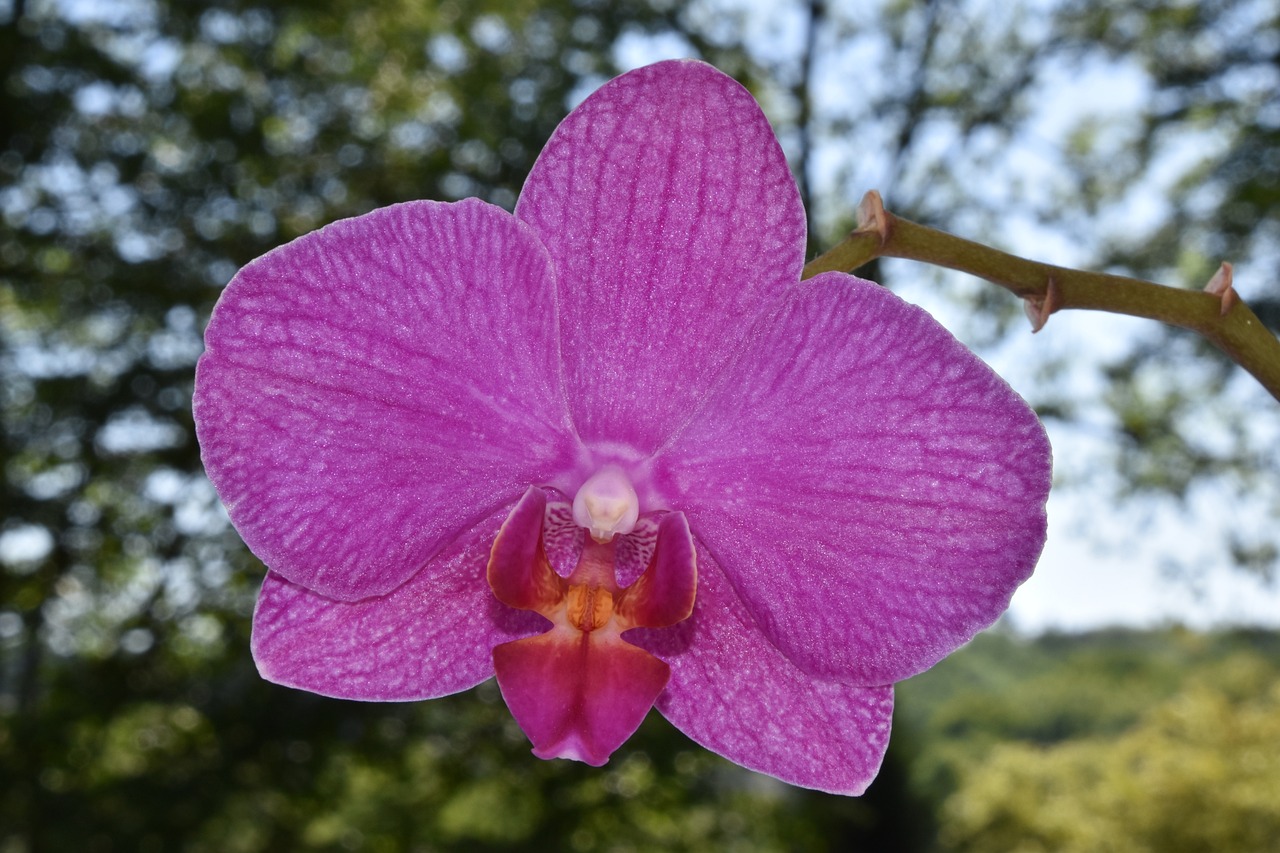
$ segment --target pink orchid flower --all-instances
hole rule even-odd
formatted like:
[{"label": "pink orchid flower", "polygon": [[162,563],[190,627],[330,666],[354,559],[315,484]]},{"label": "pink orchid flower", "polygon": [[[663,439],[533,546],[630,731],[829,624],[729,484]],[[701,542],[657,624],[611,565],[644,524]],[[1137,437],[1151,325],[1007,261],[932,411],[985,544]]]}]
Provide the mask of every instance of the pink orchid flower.
[{"label": "pink orchid flower", "polygon": [[512,214],[481,201],[404,203],[329,225],[249,263],[226,288],[209,323],[193,404],[205,466],[242,538],[269,569],[254,616],[253,655],[266,679],[331,696],[368,700],[423,700],[467,689],[492,676],[538,755],[603,764],[654,707],[693,740],[736,763],[801,786],[856,795],[875,777],[889,738],[894,683],[928,668],[993,622],[1032,570],[1043,544],[1051,455],[1042,425],[1009,386],[924,312],[867,281],[832,272],[801,283],[806,227],[798,191],[767,120],[742,86],[704,63],[673,60],[612,80],[566,117],[540,156]]}]

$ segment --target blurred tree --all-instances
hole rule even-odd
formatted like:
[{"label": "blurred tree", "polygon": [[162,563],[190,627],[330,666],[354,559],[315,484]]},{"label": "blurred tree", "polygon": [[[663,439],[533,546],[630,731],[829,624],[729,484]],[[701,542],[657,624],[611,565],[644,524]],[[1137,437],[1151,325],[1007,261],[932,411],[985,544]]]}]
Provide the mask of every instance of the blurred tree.
[{"label": "blurred tree", "polygon": [[[1199,290],[1224,259],[1235,263],[1237,287],[1273,331],[1280,328],[1280,162],[1275,152],[1280,119],[1280,10],[1269,0],[1117,4],[1094,0],[1010,4],[985,0],[922,0],[871,4],[797,3],[755,14],[792,39],[747,40],[747,50],[767,73],[785,141],[810,174],[818,246],[828,246],[853,224],[854,206],[867,188],[879,188],[899,215],[1050,262],[1144,277]],[[1274,400],[1212,347],[1185,331],[1100,315],[1059,316],[1030,343],[1020,305],[1003,291],[963,276],[902,261],[884,261],[860,271],[936,311],[966,341],[997,362],[1050,423],[1057,447],[1059,489],[1087,494],[1079,532],[1114,550],[1133,543],[1106,539],[1092,512],[1100,499],[1120,506],[1129,539],[1153,517],[1173,518],[1198,532],[1197,542],[1146,546],[1172,567],[1190,575],[1233,564],[1269,579],[1280,555],[1280,459],[1274,452],[1280,433]],[[691,5],[690,20],[702,21],[727,3],[705,0]],[[818,20],[816,31],[805,34],[804,20]]]},{"label": "blurred tree", "polygon": [[413,707],[329,701],[266,684],[256,676],[247,650],[248,618],[263,569],[239,544],[201,471],[189,413],[192,374],[206,317],[221,287],[246,260],[325,222],[405,199],[479,196],[509,207],[542,144],[571,105],[618,70],[613,46],[676,30],[671,5],[630,2],[328,4],[135,0],[90,5],[35,0],[0,7],[0,325],[5,519],[0,534],[0,848],[7,850],[479,849],[553,847],[786,849],[795,839],[849,838],[891,823],[862,802],[839,800],[807,823],[818,796],[763,783],[692,746],[655,715],[631,749],[603,772],[534,760],[491,685],[475,695]]},{"label": "blurred tree", "polygon": [[[1139,70],[1145,96],[1125,115],[1105,124],[1090,116],[1072,129],[1067,156],[1082,209],[1117,220],[1130,210],[1125,226],[1108,230],[1097,251],[1098,264],[1193,287],[1204,284],[1223,259],[1235,263],[1237,286],[1273,332],[1280,326],[1280,8],[1265,0],[1223,0],[1201,3],[1136,3],[1121,7],[1089,0],[1064,3],[1058,18],[1058,49],[1078,63],[1122,63]],[[1212,505],[1237,504],[1235,517],[1223,525],[1227,551],[1237,565],[1271,578],[1280,555],[1274,520],[1280,513],[1280,461],[1274,451],[1280,430],[1273,403],[1218,353],[1198,339],[1159,328],[1106,366],[1107,400],[1117,435],[1112,457],[1125,495],[1175,495],[1193,518]],[[1132,216],[1143,188],[1160,193],[1168,201],[1151,215]]]},{"label": "blurred tree", "polygon": [[941,837],[946,848],[961,851],[1152,851],[1270,851],[1280,835],[1280,812],[1274,807],[1280,794],[1280,755],[1273,746],[1280,735],[1280,680],[1273,666],[1250,654],[1225,659],[1219,671],[1148,711],[1137,725],[1118,736],[1077,739],[1046,748],[1024,743],[1001,743],[965,772],[958,792],[948,800],[943,811]]},{"label": "blurred tree", "polygon": [[[316,698],[260,682],[247,653],[248,616],[263,569],[239,544],[201,471],[189,415],[192,372],[208,313],[221,287],[245,261],[323,223],[404,199],[478,196],[510,207],[537,152],[570,105],[625,66],[675,52],[701,55],[746,82],[764,103],[815,198],[815,245],[831,242],[864,189],[879,185],[902,214],[976,236],[997,235],[1015,219],[1101,233],[1062,210],[1102,211],[1149,178],[1161,148],[1202,126],[1213,131],[1212,156],[1175,169],[1181,219],[1154,225],[1150,261],[1129,241],[1081,240],[1096,261],[1163,273],[1170,264],[1194,284],[1216,252],[1259,264],[1275,252],[1274,88],[1257,84],[1276,69],[1276,15],[1265,2],[1138,7],[1123,13],[1089,2],[1054,5],[1054,27],[1039,8],[961,0],[867,4],[552,0],[356,3],[136,0],[0,0],[0,507],[0,849],[24,850],[510,849],[533,845],[596,848],[909,849],[928,843],[928,794],[913,796],[904,764],[928,729],[904,717],[884,775],[861,802],[776,787],[695,748],[655,716],[605,771],[536,762],[492,690],[419,706],[360,705]],[[1280,512],[1266,423],[1246,416],[1258,398],[1184,337],[1170,349],[1158,333],[1112,361],[1106,427],[1123,438],[1110,465],[1130,488],[1184,494],[1198,481],[1255,489]],[[1163,95],[1117,130],[1087,115],[1071,125],[1070,169],[1039,185],[1010,170],[1043,118],[1053,71],[1096,55],[1125,58]],[[996,290],[958,284],[974,343],[999,344],[1019,308]],[[1097,407],[1046,380],[1036,402],[1061,417],[1093,415]],[[1270,565],[1276,534],[1233,532],[1241,561]],[[1117,138],[1138,140],[1129,159],[1112,158]],[[1225,388],[1222,406],[1201,406],[1206,388]],[[1041,376],[1061,376],[1064,362],[1047,361]],[[886,265],[890,283],[902,288],[909,277]],[[1136,360],[1159,347],[1166,366]]]},{"label": "blurred tree", "polygon": [[[1270,849],[1226,843],[1233,821],[1243,821],[1237,841],[1276,824],[1280,813],[1265,797],[1272,769],[1257,754],[1267,736],[1266,716],[1273,713],[1280,670],[1280,634],[1254,631],[1201,634],[1181,629],[1156,631],[1101,631],[1083,635],[1045,635],[1032,640],[1002,631],[989,632],[933,669],[900,685],[900,718],[927,747],[911,763],[909,785],[923,801],[940,802],[937,850],[1203,850],[1199,824],[1214,823],[1218,849]],[[1219,794],[1177,805],[1160,801],[1168,790],[1189,794],[1242,763],[1250,765]],[[1212,714],[1187,710],[1213,706]]]}]

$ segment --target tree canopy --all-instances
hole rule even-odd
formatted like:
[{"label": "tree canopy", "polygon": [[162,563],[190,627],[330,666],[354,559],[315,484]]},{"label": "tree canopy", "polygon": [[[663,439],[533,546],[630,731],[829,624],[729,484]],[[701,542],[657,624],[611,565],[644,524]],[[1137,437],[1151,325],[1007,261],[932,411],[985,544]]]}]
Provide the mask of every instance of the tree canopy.
[{"label": "tree canopy", "polygon": [[[931,847],[930,804],[946,801],[942,842],[960,849],[1004,849],[1014,836],[1085,848],[1093,836],[1063,834],[1062,821],[1114,796],[1098,820],[1115,829],[1126,796],[1152,806],[1128,830],[1156,850],[1176,831],[1189,848],[1254,845],[1227,824],[1257,826],[1255,794],[1276,769],[1256,756],[1274,736],[1275,675],[1255,671],[1248,688],[1192,685],[1142,715],[1114,688],[1093,708],[1065,674],[1041,698],[1089,720],[1077,742],[1000,747],[963,772],[934,763],[942,787],[918,783],[927,720],[902,715],[888,767],[865,800],[843,801],[774,788],[702,752],[652,714],[634,748],[601,771],[534,762],[492,687],[422,706],[369,706],[312,697],[260,682],[248,655],[248,618],[264,570],[232,531],[201,469],[189,408],[203,326],[223,284],[251,258],[330,221],[404,199],[480,197],[510,208],[537,152],[568,108],[627,66],[676,53],[701,56],[741,80],[763,101],[809,197],[815,252],[849,229],[862,191],[877,186],[901,215],[1011,249],[1199,289],[1222,259],[1235,262],[1240,289],[1273,331],[1280,318],[1280,13],[1266,0],[1111,4],[1093,0],[1008,4],[963,0],[861,4],[552,0],[360,3],[241,0],[13,0],[0,4],[0,498],[0,763],[0,843],[11,849],[502,849],[564,842],[575,849],[830,849]],[[1220,559],[1267,574],[1280,558],[1277,409],[1264,391],[1193,335],[1152,325],[1100,326],[1123,340],[1080,338],[1081,323],[1055,317],[1011,377],[1055,430],[1062,483],[1141,508],[1178,506]],[[888,261],[861,272],[945,312],[966,340],[996,359],[1025,331],[1018,302],[995,287]],[[1246,768],[1214,793],[1221,826],[1183,826],[1186,772],[1155,758],[1182,742],[1202,779]],[[1021,808],[1030,791],[1060,792],[1060,812]],[[1130,789],[1136,779],[1170,788],[1166,803]],[[996,728],[1026,734],[1015,714]]]}]

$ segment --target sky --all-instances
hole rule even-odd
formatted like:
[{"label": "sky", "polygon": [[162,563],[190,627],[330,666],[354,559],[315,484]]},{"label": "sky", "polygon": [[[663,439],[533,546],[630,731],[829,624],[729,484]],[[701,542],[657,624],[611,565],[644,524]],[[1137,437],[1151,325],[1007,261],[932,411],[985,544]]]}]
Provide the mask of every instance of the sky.
[{"label": "sky", "polygon": [[[1210,541],[1173,518],[1158,519],[1151,529],[1138,535],[1131,546],[1121,551],[1101,548],[1079,530],[1081,503],[1075,494],[1054,493],[1049,502],[1049,533],[1045,550],[1033,576],[1015,594],[1006,618],[1019,632],[1078,631],[1110,626],[1155,627],[1177,624],[1199,629],[1245,626],[1280,628],[1280,588],[1227,564],[1217,540]],[[1191,576],[1166,565],[1165,558],[1171,538],[1208,555]]]}]

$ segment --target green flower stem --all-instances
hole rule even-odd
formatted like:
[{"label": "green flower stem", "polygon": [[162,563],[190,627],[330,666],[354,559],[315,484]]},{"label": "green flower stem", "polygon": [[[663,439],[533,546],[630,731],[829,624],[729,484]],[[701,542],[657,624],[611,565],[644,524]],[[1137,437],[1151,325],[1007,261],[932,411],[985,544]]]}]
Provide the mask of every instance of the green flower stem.
[{"label": "green flower stem", "polygon": [[1208,339],[1257,379],[1280,402],[1280,342],[1232,290],[1228,273],[1222,293],[1185,290],[1121,276],[1075,270],[1027,260],[893,215],[884,210],[874,190],[862,201],[859,226],[845,240],[804,266],[804,279],[827,271],[850,271],[878,257],[896,257],[916,260],[973,274],[1007,289],[1028,302],[1028,311],[1037,327],[1054,311],[1066,308],[1099,310],[1151,319],[1193,330]]}]

